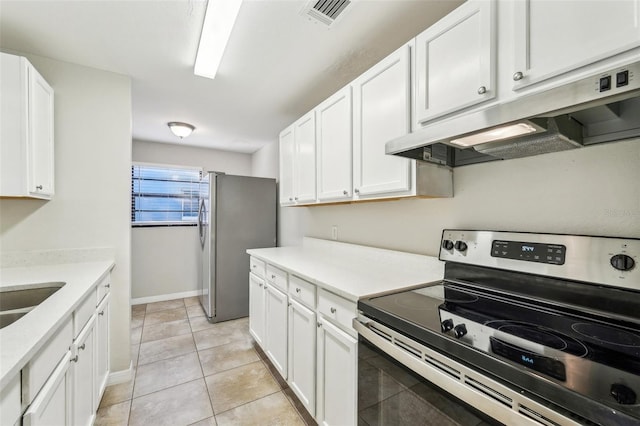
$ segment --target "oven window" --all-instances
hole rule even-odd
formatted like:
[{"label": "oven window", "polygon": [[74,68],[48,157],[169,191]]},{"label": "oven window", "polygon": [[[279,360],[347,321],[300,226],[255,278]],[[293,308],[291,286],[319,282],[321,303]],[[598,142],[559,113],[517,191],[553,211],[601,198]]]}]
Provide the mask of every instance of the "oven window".
[{"label": "oven window", "polygon": [[358,352],[358,424],[372,426],[397,426],[408,425],[443,426],[478,426],[501,425],[494,420],[439,388],[391,358],[360,337]]}]

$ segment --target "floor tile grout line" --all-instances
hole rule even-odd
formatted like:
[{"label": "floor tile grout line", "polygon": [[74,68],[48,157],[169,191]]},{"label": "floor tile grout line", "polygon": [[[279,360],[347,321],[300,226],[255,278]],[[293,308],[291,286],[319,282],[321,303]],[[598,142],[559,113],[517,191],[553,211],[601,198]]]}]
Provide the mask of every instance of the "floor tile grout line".
[{"label": "floor tile grout line", "polygon": [[[223,411],[217,414],[214,411],[214,417],[218,415],[221,415],[228,412],[239,408],[240,407],[247,405],[278,393],[282,393],[285,398],[287,397],[281,389],[278,390],[273,392],[262,396],[253,400],[244,402],[238,405]],[[297,414],[297,410],[294,409],[296,413]]]}]

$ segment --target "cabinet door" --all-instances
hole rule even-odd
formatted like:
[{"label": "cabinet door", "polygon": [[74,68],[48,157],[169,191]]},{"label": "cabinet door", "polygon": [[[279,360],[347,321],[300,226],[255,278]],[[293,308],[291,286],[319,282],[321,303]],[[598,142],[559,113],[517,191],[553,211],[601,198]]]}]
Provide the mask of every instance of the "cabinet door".
[{"label": "cabinet door", "polygon": [[295,153],[294,170],[294,200],[298,203],[307,203],[316,201],[316,154],[315,131],[315,112],[313,111],[300,118],[294,125],[294,136],[296,149]]},{"label": "cabinet door", "polygon": [[316,126],[318,199],[320,201],[352,199],[352,106],[351,87],[346,87],[325,101],[316,108]]},{"label": "cabinet door", "polygon": [[95,347],[96,351],[95,357],[96,363],[96,383],[94,405],[97,408],[104,392],[106,385],[110,369],[109,356],[109,331],[110,309],[110,296],[108,293],[97,308],[96,343]]},{"label": "cabinet door", "polygon": [[265,316],[265,299],[264,280],[260,278],[252,273],[250,273],[249,282],[250,299],[249,300],[249,324],[250,332],[258,345],[264,349],[265,349],[264,338]]},{"label": "cabinet door", "polygon": [[320,326],[318,330],[318,354],[317,365],[318,391],[317,418],[321,425],[355,425],[357,416],[357,340],[340,330],[325,319],[319,318]]},{"label": "cabinet door", "polygon": [[94,357],[95,353],[94,343],[95,331],[95,317],[92,317],[79,335],[73,345],[75,349],[75,361],[73,369],[73,424],[77,426],[89,426],[93,424],[96,410],[94,406],[95,390],[95,361]]},{"label": "cabinet door", "polygon": [[316,382],[315,378],[316,368],[315,362],[316,354],[316,314],[312,311],[294,300],[290,300],[289,305],[288,339],[289,345],[288,368],[288,381],[290,386],[310,414],[315,416],[315,402]]},{"label": "cabinet door", "polygon": [[28,67],[29,94],[28,108],[29,112],[28,123],[28,158],[29,166],[28,189],[33,195],[50,196],[54,194],[54,179],[53,110],[53,90],[39,73],[32,67]]},{"label": "cabinet door", "polygon": [[72,383],[71,352],[69,351],[65,355],[31,404],[23,415],[23,426],[30,426],[68,425],[73,424],[71,409],[72,401]]},{"label": "cabinet door", "polygon": [[287,318],[288,310],[286,294],[282,292],[272,285],[265,285],[266,290],[265,313],[265,327],[266,353],[280,374],[285,380],[287,377]]},{"label": "cabinet door", "polygon": [[496,70],[495,59],[495,0],[472,0],[465,3],[422,33],[416,37],[416,99],[415,106],[418,125],[433,119],[485,101],[496,96],[495,84]]},{"label": "cabinet door", "polygon": [[280,205],[289,205],[294,203],[294,165],[295,149],[293,125],[281,132],[280,136],[279,147],[280,167],[279,165],[280,178],[279,183]]},{"label": "cabinet door", "polygon": [[354,197],[365,197],[369,195],[386,194],[410,190],[411,185],[411,168],[412,160],[385,154],[385,145],[388,141],[407,134],[410,128],[410,45],[405,45],[359,77],[353,84],[354,122],[354,148],[353,152],[354,188]]},{"label": "cabinet door", "polygon": [[521,73],[523,77],[519,80],[514,80],[514,88],[517,89],[561,74],[640,46],[640,0],[611,1],[607,0],[596,0],[583,2],[536,0],[520,0],[514,4],[514,25],[516,50],[514,67],[510,74]]}]

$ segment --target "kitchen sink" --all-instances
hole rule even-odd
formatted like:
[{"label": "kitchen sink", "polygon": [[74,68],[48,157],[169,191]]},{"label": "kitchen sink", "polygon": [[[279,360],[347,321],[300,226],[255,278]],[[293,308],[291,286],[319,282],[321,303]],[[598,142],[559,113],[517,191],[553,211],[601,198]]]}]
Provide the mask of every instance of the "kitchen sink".
[{"label": "kitchen sink", "polygon": [[52,282],[48,283],[39,283],[31,285],[24,289],[16,290],[0,291],[0,328],[6,327],[19,319],[41,303],[65,285],[65,282]]}]

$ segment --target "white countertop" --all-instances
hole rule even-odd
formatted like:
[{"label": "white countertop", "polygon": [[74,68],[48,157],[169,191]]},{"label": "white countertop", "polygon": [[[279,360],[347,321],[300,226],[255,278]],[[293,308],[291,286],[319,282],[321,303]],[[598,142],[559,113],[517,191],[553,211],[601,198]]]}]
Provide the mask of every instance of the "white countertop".
[{"label": "white countertop", "polygon": [[35,283],[60,282],[66,283],[63,287],[27,314],[12,324],[0,329],[0,388],[4,387],[26,364],[39,350],[62,324],[64,319],[69,317],[95,284],[101,279],[113,268],[114,264],[112,260],[90,262],[58,264],[38,266],[7,268],[0,269],[0,289],[4,291],[21,289]]},{"label": "white countertop", "polygon": [[318,286],[354,302],[362,298],[408,288],[443,279],[444,273],[444,263],[434,257],[311,238],[305,238],[302,246],[255,249],[246,250],[249,254],[265,261],[270,264],[285,270]]}]

